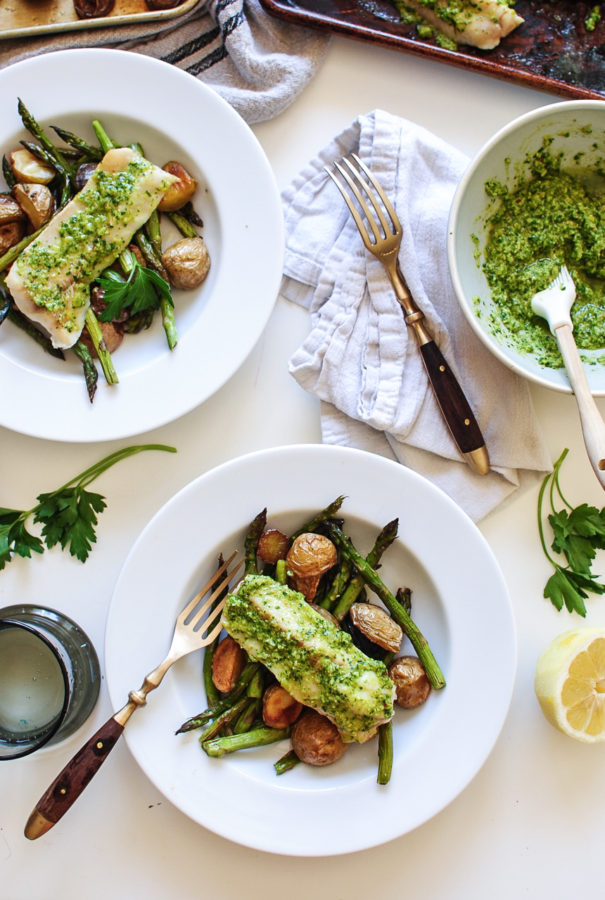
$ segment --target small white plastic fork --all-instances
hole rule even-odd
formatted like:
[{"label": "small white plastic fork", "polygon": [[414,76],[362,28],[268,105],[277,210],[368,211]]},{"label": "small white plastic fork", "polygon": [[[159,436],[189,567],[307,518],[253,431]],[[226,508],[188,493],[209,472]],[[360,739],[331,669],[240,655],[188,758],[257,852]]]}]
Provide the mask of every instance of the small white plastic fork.
[{"label": "small white plastic fork", "polygon": [[605,490],[605,423],[600,414],[590,390],[584,369],[573,334],[573,327],[570,311],[576,296],[576,287],[568,270],[564,265],[555,280],[544,290],[538,293],[532,298],[531,305],[534,312],[546,319],[559,347],[570,383],[578,405],[584,440],[589,460],[601,485]]}]

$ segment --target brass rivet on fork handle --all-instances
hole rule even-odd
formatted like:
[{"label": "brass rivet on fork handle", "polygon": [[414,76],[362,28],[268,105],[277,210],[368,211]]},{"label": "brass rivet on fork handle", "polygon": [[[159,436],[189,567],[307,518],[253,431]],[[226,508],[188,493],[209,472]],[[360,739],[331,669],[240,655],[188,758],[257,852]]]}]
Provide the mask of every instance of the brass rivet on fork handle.
[{"label": "brass rivet on fork handle", "polygon": [[436,399],[453,439],[469,465],[477,474],[486,475],[490,470],[489,456],[479,426],[464,394],[449,366],[424,323],[424,315],[415,302],[408,288],[398,263],[398,255],[402,239],[403,229],[392,205],[378,181],[359,157],[352,154],[333,163],[334,169],[326,166],[325,170],[340,191],[359,231],[366,249],[383,264],[404,314],[404,320],[415,333],[424,365]]}]

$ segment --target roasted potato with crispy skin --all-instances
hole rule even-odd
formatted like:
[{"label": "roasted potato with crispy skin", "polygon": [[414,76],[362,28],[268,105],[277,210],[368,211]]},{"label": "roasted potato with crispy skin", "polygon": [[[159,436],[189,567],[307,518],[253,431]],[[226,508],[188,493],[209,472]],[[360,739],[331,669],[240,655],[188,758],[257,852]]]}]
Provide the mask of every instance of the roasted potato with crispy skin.
[{"label": "roasted potato with crispy skin", "polygon": [[204,240],[200,236],[193,238],[182,238],[165,250],[161,258],[171,284],[175,289],[190,290],[200,285],[206,278],[210,268],[210,257]]},{"label": "roasted potato with crispy skin", "polygon": [[241,674],[246,663],[246,654],[242,647],[230,636],[226,636],[217,646],[214,653],[211,670],[213,684],[222,693],[227,693],[234,687]]},{"label": "roasted potato with crispy skin", "polygon": [[295,538],[286,557],[287,568],[293,573],[293,587],[304,594],[305,598],[310,602],[315,598],[321,576],[335,565],[338,557],[336,548],[330,539],[318,533],[304,533]]},{"label": "roasted potato with crispy skin", "polygon": [[159,204],[158,209],[162,212],[172,212],[181,209],[186,203],[190,201],[197,187],[197,182],[182,165],[181,163],[174,161],[170,161],[163,166],[163,169],[172,175],[176,176],[179,180],[170,185]]},{"label": "roasted potato with crispy skin", "polygon": [[262,707],[262,716],[264,724],[273,728],[286,728],[295,722],[301,714],[303,707],[301,703],[293,698],[283,687],[276,683],[269,686],[263,694]]},{"label": "roasted potato with crispy skin", "polygon": [[85,186],[97,167],[97,163],[93,162],[88,162],[80,165],[76,171],[75,180],[75,184],[78,191],[82,190]]},{"label": "roasted potato with crispy skin", "polygon": [[17,244],[25,234],[25,222],[9,222],[4,224],[0,224],[0,255],[2,255]]},{"label": "roasted potato with crispy skin", "polygon": [[414,656],[402,656],[392,662],[388,669],[388,673],[396,688],[396,703],[403,708],[410,709],[422,705],[426,700],[431,690],[430,682],[419,659]]},{"label": "roasted potato with crispy skin", "polygon": [[33,230],[37,230],[49,222],[55,211],[55,201],[49,188],[45,184],[31,183],[18,183],[13,188],[13,196],[20,205],[32,226]]},{"label": "roasted potato with crispy skin", "polygon": [[25,223],[26,217],[22,208],[12,194],[5,193],[0,195],[0,225],[11,224],[15,222]]},{"label": "roasted potato with crispy skin", "polygon": [[262,561],[268,564],[275,564],[278,560],[286,558],[290,543],[289,538],[282,532],[277,529],[272,528],[264,531],[260,536],[257,547],[257,554]]},{"label": "roasted potato with crispy skin", "polygon": [[399,651],[403,637],[402,629],[385,610],[374,604],[366,602],[357,602],[352,605],[350,612],[351,623],[369,640],[388,651],[395,653]]},{"label": "roasted potato with crispy skin", "polygon": [[27,149],[21,148],[11,152],[9,156],[9,163],[17,182],[22,183],[49,184],[56,175],[55,170],[42,162]]},{"label": "roasted potato with crispy skin", "polygon": [[291,737],[292,748],[300,760],[310,765],[319,766],[329,765],[339,760],[344,754],[346,747],[336,726],[327,718],[314,710],[308,710],[295,723],[292,728]]}]

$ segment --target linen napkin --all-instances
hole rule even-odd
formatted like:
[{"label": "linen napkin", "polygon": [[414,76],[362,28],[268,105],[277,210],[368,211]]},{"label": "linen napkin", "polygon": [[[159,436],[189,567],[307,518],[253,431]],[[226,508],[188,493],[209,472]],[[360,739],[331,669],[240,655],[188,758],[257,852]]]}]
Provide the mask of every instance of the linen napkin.
[{"label": "linen napkin", "polygon": [[[450,279],[446,251],[447,222],[452,195],[468,161],[461,153],[421,127],[379,109],[358,118],[307,165],[283,193],[287,245],[282,294],[310,311],[310,333],[289,361],[290,372],[304,389],[320,398],[323,442],[367,449],[409,466],[440,487],[477,522],[521,486],[535,482],[553,467],[535,415],[527,383],[498,362],[474,335],[459,309]],[[408,328],[382,265],[363,247],[359,233],[336,186],[322,169],[324,165],[354,150],[373,171],[396,207],[404,232],[399,261],[409,287],[437,343],[458,378],[479,423],[489,451],[492,470],[487,476],[476,475],[465,462],[445,425],[426,376],[415,338]]]},{"label": "linen napkin", "polygon": [[330,38],[318,31],[281,22],[265,13],[258,0],[202,0],[184,16],[169,20],[87,29],[33,38],[0,40],[0,68],[16,61],[48,51],[73,48],[108,46],[152,56],[178,66],[211,86],[250,124],[276,117],[297,97],[316,72],[324,57]]}]

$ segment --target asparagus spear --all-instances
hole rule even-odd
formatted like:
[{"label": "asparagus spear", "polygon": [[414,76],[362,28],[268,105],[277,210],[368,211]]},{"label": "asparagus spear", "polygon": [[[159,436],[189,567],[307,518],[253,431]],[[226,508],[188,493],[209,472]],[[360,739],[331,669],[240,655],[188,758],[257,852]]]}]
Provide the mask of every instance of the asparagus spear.
[{"label": "asparagus spear", "polygon": [[239,717],[250,701],[245,697],[240,699],[221,713],[222,714],[205,726],[199,737],[200,743],[214,738],[224,726],[229,724]]},{"label": "asparagus spear", "polygon": [[321,524],[334,517],[339,510],[346,497],[342,494],[330,504],[318,513],[290,536],[292,540],[301,534],[308,532],[314,532]]},{"label": "asparagus spear", "polygon": [[[366,561],[369,567],[376,569],[381,557],[397,536],[398,528],[398,517],[387,524],[378,535],[372,548],[366,557]],[[334,616],[341,622],[360,594],[364,584],[364,579],[358,572],[350,581],[333,611]]]},{"label": "asparagus spear", "polygon": [[264,726],[241,734],[236,734],[204,741],[201,746],[210,757],[221,757],[225,754],[248,748],[267,745],[287,738],[290,733],[290,728],[276,729]]},{"label": "asparagus spear", "polygon": [[377,783],[383,785],[388,784],[392,773],[393,751],[392,723],[388,722],[380,726],[378,732],[378,760]]},{"label": "asparagus spear", "polygon": [[6,183],[8,188],[12,189],[16,183],[16,179],[13,171],[5,154],[2,158],[2,172]]},{"label": "asparagus spear", "polygon": [[366,560],[356,549],[348,537],[333,523],[327,523],[329,535],[333,541],[343,554],[348,557],[367,585],[377,594],[409,639],[422,663],[431,684],[436,690],[445,686],[445,679],[429,645],[419,629],[404,608],[382,581],[377,572],[369,566]]},{"label": "asparagus spear", "polygon": [[84,375],[89,398],[92,404],[96,391],[98,380],[98,373],[91,354],[85,343],[80,339],[72,348],[74,352],[82,362]]},{"label": "asparagus spear", "polygon": [[244,541],[245,563],[244,575],[253,574],[257,574],[257,548],[259,539],[266,526],[267,514],[267,509],[265,508],[254,518],[249,527]]},{"label": "asparagus spear", "polygon": [[240,699],[246,691],[247,686],[254,675],[259,664],[257,663],[248,663],[241,674],[235,687],[227,694],[216,703],[210,706],[205,710],[197,715],[185,721],[174,734],[184,733],[202,727],[211,720],[215,719],[232,706],[235,701]]},{"label": "asparagus spear", "polygon": [[59,137],[68,145],[79,151],[81,156],[86,157],[87,161],[100,161],[103,155],[99,148],[93,146],[77,135],[65,129],[53,125],[52,128]]},{"label": "asparagus spear", "polygon": [[4,253],[0,258],[0,272],[5,271],[16,259],[21,253],[40,233],[43,229],[38,229],[37,231],[29,235],[27,235],[20,241]]},{"label": "asparagus spear", "polygon": [[35,327],[21,312],[11,305],[8,315],[8,319],[39,344],[46,352],[55,357],[62,360],[65,358],[63,352],[59,349],[53,347],[50,339]]},{"label": "asparagus spear", "polygon": [[299,764],[300,760],[294,751],[290,749],[287,753],[274,763],[274,767],[277,775],[281,775],[290,770]]},{"label": "asparagus spear", "polygon": [[116,148],[120,146],[110,138],[100,121],[94,119],[92,126],[100,146],[103,156],[108,150]]},{"label": "asparagus spear", "polygon": [[18,111],[24,126],[27,130],[39,143],[44,150],[49,154],[53,161],[53,166],[58,173],[62,173],[73,189],[73,170],[61,151],[50,139],[36,120],[31,114],[20,99],[18,99]]},{"label": "asparagus spear", "polygon": [[[159,255],[154,248],[144,229],[140,229],[135,236],[135,241],[140,250],[147,264],[159,274],[169,287],[169,282],[168,275]],[[160,298],[160,307],[163,327],[165,332],[169,348],[173,350],[178,341],[178,337],[177,330],[174,307],[172,300],[163,295]]]},{"label": "asparagus spear", "polygon": [[246,700],[242,711],[235,722],[233,729],[233,734],[241,734],[249,732],[259,715],[261,704],[261,699],[252,697]]},{"label": "asparagus spear", "polygon": [[[209,705],[215,705],[220,699],[220,694],[214,684],[212,677],[212,661],[221,635],[217,634],[213,641],[205,648],[203,662],[203,678],[206,695]],[[220,603],[227,593],[227,588],[216,598],[212,608],[213,609]],[[218,561],[218,567],[220,570],[224,562],[224,558],[221,552]]]},{"label": "asparagus spear", "polygon": [[181,233],[185,237],[190,238],[199,237],[198,233],[192,224],[181,214],[177,212],[169,212],[168,215],[169,218]]},{"label": "asparagus spear", "polygon": [[94,346],[106,379],[108,384],[117,384],[119,380],[110,355],[106,347],[101,328],[98,320],[91,307],[87,309],[85,321],[88,333]]}]

